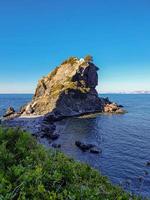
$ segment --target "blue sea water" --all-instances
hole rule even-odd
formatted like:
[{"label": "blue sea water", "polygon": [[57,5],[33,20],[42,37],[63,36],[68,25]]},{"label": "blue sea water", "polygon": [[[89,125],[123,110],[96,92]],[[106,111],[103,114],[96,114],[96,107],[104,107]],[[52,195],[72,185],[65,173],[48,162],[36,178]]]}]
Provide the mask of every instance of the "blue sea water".
[{"label": "blue sea water", "polygon": [[[100,96],[108,96],[113,101],[123,105],[128,112],[123,115],[109,115],[103,114],[95,116],[91,118],[72,118],[63,120],[57,123],[62,127],[61,129],[61,135],[57,142],[62,144],[62,150],[70,156],[80,161],[85,162],[98,169],[104,175],[108,176],[113,183],[120,185],[129,191],[144,196],[150,197],[150,167],[146,166],[146,162],[150,160],[150,95],[146,95],[108,94]],[[16,109],[31,100],[32,95],[0,95],[0,114],[4,113],[7,107],[12,106]],[[74,144],[76,140],[85,141],[88,143],[93,143],[99,146],[102,150],[102,154],[96,155],[85,152],[81,152]]]},{"label": "blue sea water", "polygon": [[19,111],[20,107],[24,105],[31,100],[31,99],[33,95],[31,94],[0,94],[0,116],[1,116],[6,112],[7,108],[11,106],[12,108],[13,106],[15,110],[18,111]]}]

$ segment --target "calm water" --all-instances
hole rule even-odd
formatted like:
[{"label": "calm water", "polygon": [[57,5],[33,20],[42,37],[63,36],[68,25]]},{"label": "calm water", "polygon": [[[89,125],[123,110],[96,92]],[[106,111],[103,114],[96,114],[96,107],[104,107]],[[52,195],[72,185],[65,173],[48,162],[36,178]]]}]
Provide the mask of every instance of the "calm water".
[{"label": "calm water", "polygon": [[18,111],[22,105],[23,105],[30,101],[32,97],[32,94],[0,94],[0,116],[2,115],[6,112],[7,108],[11,106],[14,107],[15,110]]},{"label": "calm water", "polygon": [[[100,170],[103,175],[107,175],[112,182],[117,184],[121,184],[124,188],[132,192],[146,196],[150,197],[150,168],[145,165],[146,161],[150,161],[150,95],[115,95],[103,95],[110,97],[110,99],[120,104],[124,105],[126,110],[128,110],[128,113],[124,115],[101,115],[91,118],[75,118],[64,120],[59,123],[60,127],[62,124],[61,132],[61,136],[57,142],[62,144],[62,149],[64,152],[78,160],[86,162]],[[0,113],[3,113],[6,108],[11,105],[17,108],[30,100],[32,95],[0,95]],[[95,155],[81,152],[73,143],[77,140],[85,141],[89,143],[94,143],[99,146],[102,150],[102,155]],[[144,182],[139,182],[139,177],[143,177]],[[146,176],[144,176],[145,169],[149,174]]]}]

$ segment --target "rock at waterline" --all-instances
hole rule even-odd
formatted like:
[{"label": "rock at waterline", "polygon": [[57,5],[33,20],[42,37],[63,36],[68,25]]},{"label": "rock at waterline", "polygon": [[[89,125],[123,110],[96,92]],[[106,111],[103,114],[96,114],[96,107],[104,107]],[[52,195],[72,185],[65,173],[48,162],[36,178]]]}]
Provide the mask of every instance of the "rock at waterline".
[{"label": "rock at waterline", "polygon": [[42,134],[41,137],[42,138],[46,138],[51,140],[55,140],[59,138],[60,135],[58,133],[50,132],[46,132]]},{"label": "rock at waterline", "polygon": [[78,148],[82,150],[83,152],[88,151],[91,153],[96,154],[98,154],[102,152],[103,151],[96,146],[97,145],[91,144],[87,144],[83,142],[79,141],[76,141],[75,144]]},{"label": "rock at waterline", "polygon": [[79,141],[77,141],[76,140],[75,145],[81,149],[82,151],[86,151],[90,149],[96,145],[91,144],[87,144]]},{"label": "rock at waterline", "polygon": [[147,161],[146,164],[146,166],[150,166],[150,161]]},{"label": "rock at waterline", "polygon": [[3,116],[4,117],[9,117],[11,115],[15,114],[15,109],[13,107],[9,107],[6,112]]},{"label": "rock at waterline", "polygon": [[102,150],[98,148],[96,146],[90,149],[90,153],[97,154],[102,153]]},{"label": "rock at waterline", "polygon": [[110,102],[106,102],[104,106],[104,112],[109,113],[111,113],[122,114],[126,112],[124,109],[121,108],[124,106],[120,105],[119,105],[115,103]]},{"label": "rock at waterline", "polygon": [[45,134],[53,133],[56,129],[56,125],[52,123],[50,124],[43,124],[42,122],[40,131]]}]

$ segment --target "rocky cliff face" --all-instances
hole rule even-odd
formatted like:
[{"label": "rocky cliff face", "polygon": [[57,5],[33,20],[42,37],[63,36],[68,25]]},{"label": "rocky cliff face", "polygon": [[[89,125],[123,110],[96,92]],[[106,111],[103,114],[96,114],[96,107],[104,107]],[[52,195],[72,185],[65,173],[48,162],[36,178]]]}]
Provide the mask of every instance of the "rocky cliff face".
[{"label": "rocky cliff face", "polygon": [[98,83],[98,76],[97,72],[98,68],[93,63],[88,61],[84,59],[79,59],[75,57],[72,57],[67,60],[63,62],[60,66],[56,67],[51,73],[39,80],[34,96],[32,100],[28,105],[23,108],[21,112],[26,115],[32,114],[39,115],[48,115],[52,116],[56,118],[67,116],[72,116],[81,114],[99,112],[103,112],[106,104],[107,104],[107,108],[110,102],[98,97],[98,94],[95,88]]},{"label": "rocky cliff face", "polygon": [[56,67],[51,73],[39,80],[34,96],[32,100],[24,109],[24,114],[32,114],[41,115],[51,113],[56,116],[69,116],[99,111],[101,112],[103,110],[102,101],[98,96],[97,92],[95,88],[98,83],[98,77],[97,72],[98,68],[91,62],[87,62],[83,59],[77,59],[76,57],[72,57],[67,60],[63,62],[60,66]]}]

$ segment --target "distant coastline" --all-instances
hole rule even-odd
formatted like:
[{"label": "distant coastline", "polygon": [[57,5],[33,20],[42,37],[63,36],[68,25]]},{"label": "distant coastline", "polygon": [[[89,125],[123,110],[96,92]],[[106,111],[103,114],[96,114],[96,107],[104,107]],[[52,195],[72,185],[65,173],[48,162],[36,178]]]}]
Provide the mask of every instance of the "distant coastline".
[{"label": "distant coastline", "polygon": [[98,94],[150,94],[150,91],[122,91],[118,92],[104,92]]}]

